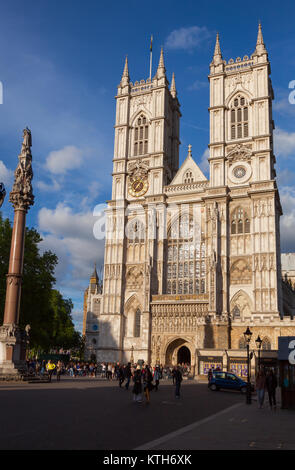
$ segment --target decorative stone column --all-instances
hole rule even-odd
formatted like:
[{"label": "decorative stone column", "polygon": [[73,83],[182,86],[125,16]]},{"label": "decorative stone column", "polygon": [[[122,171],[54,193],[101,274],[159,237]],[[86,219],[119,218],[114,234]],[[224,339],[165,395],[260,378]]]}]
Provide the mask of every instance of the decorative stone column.
[{"label": "decorative stone column", "polygon": [[34,202],[34,197],[32,191],[31,181],[33,177],[31,148],[32,144],[31,133],[27,127],[23,132],[23,141],[18,164],[14,174],[14,182],[9,200],[12,204],[14,208],[14,220],[9,263],[9,271],[7,275],[6,298],[3,324],[0,328],[0,375],[11,376],[17,377],[25,370],[26,362],[26,346],[28,339],[28,329],[22,331],[19,326],[19,315],[23,266],[25,234],[26,222],[26,214],[30,207]]}]

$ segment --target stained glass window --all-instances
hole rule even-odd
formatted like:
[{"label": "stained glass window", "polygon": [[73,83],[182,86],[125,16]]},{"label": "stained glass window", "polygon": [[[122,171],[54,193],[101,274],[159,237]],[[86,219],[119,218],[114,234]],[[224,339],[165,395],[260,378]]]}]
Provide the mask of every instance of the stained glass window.
[{"label": "stained glass window", "polygon": [[134,156],[136,156],[148,153],[148,123],[146,117],[142,114],[137,120],[136,125],[134,129]]},{"label": "stained glass window", "polygon": [[[194,222],[193,215],[185,214],[173,223],[168,233],[167,246],[168,252],[166,270],[166,294],[200,294],[206,292],[206,268],[205,257],[206,253],[204,240],[199,225]],[[178,280],[174,282],[173,279]]]}]

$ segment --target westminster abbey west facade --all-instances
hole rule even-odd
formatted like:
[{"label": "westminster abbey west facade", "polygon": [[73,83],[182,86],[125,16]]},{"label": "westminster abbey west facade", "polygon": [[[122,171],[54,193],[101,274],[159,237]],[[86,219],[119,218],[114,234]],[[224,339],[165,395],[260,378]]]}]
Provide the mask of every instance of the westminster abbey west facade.
[{"label": "westminster abbey west facade", "polygon": [[88,350],[94,350],[98,361],[116,361],[143,360],[149,363],[173,364],[189,362],[195,374],[205,374],[210,364],[243,374],[246,358],[244,332],[248,325],[253,334],[250,348],[256,350],[255,339],[259,335],[263,341],[262,346],[264,360],[272,361],[276,354],[278,336],[294,335],[294,291],[281,280],[280,235],[280,218],[282,211],[276,178],[273,138],[272,100],[274,96],[270,76],[270,64],[259,24],[256,48],[251,55],[226,62],[222,56],[218,35],[210,68],[210,130],[209,155],[210,175],[209,181],[194,160],[191,147],[183,164],[179,167],[179,128],[181,116],[174,75],[169,88],[162,49],[155,77],[135,83],[130,82],[127,59],[117,93],[112,194],[106,213],[108,226],[105,247],[103,293],[86,297],[89,313],[94,300],[99,306],[99,313],[93,316],[97,331],[88,331]]}]

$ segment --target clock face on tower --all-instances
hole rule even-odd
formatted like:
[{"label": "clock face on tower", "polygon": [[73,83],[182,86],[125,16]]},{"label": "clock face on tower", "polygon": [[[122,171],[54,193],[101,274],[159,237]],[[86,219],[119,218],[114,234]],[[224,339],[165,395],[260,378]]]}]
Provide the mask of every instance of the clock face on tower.
[{"label": "clock face on tower", "polygon": [[129,194],[134,197],[139,197],[143,195],[147,192],[148,188],[148,182],[147,178],[143,178],[142,176],[138,176],[136,177],[130,178],[129,182],[129,186],[128,191],[129,189]]}]

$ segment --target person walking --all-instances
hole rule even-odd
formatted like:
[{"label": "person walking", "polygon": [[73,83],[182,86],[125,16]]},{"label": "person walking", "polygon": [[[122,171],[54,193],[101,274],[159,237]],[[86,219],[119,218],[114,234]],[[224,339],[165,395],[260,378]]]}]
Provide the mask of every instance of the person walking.
[{"label": "person walking", "polygon": [[208,379],[208,388],[213,377],[213,373],[211,367],[208,372],[208,377],[207,375]]},{"label": "person walking", "polygon": [[47,361],[43,360],[41,366],[41,368],[40,375],[43,376],[45,372],[46,368],[46,362]]},{"label": "person walking", "polygon": [[157,365],[154,372],[155,387],[155,391],[158,391],[159,383],[161,376],[161,374],[160,367]]},{"label": "person walking", "polygon": [[110,363],[108,363],[107,368],[107,379],[110,380],[112,379],[112,364]]},{"label": "person walking", "polygon": [[125,368],[124,371],[124,375],[126,379],[125,389],[128,390],[130,382],[132,376],[131,367],[131,363],[129,362]]},{"label": "person walking", "polygon": [[144,391],[146,399],[146,404],[150,403],[150,392],[151,392],[153,388],[153,383],[152,385],[153,379],[153,378],[152,374],[148,365],[147,364],[143,372],[143,377]]},{"label": "person walking", "polygon": [[56,367],[54,363],[51,362],[51,360],[48,360],[48,362],[46,366],[46,367],[48,374],[49,378],[49,382],[51,382],[52,375],[55,368]]},{"label": "person walking", "polygon": [[175,379],[177,367],[175,365],[172,370],[172,374],[171,372],[172,377],[173,385],[175,385]]},{"label": "person walking", "polygon": [[273,406],[275,411],[276,409],[276,393],[277,383],[277,379],[272,369],[270,369],[267,374],[265,383],[268,394],[269,400],[270,410],[271,408],[271,411]]},{"label": "person walking", "polygon": [[134,373],[133,378],[134,384],[132,392],[133,394],[133,400],[138,403],[142,403],[142,374],[140,366],[138,365]]},{"label": "person walking", "polygon": [[58,361],[56,367],[57,382],[58,381],[60,381],[60,377],[62,372],[62,362],[60,361]]},{"label": "person walking", "polygon": [[258,402],[259,409],[261,409],[263,407],[265,391],[266,382],[266,378],[264,372],[262,368],[260,368],[256,377],[256,387]]},{"label": "person walking", "polygon": [[182,375],[180,367],[175,367],[174,377],[175,385],[175,397],[179,399],[180,397],[180,388],[182,380]]},{"label": "person walking", "polygon": [[124,369],[123,365],[119,365],[118,368],[118,373],[119,387],[121,388],[123,383],[125,379],[124,374]]},{"label": "person walking", "polygon": [[116,372],[115,364],[112,364],[111,369],[111,380],[114,380],[116,377],[115,371]]}]

